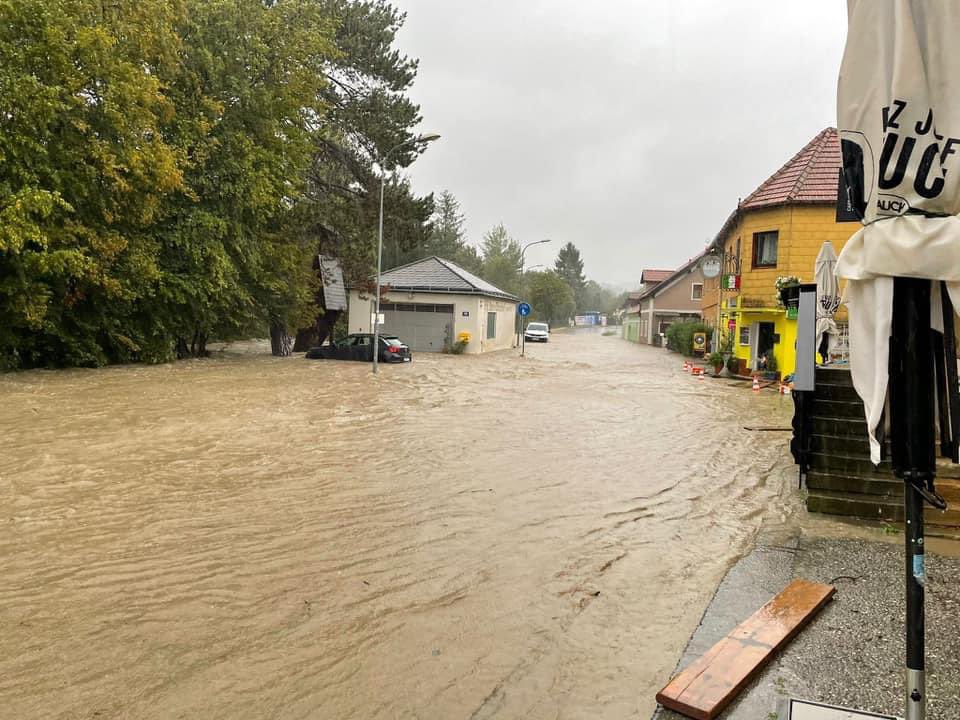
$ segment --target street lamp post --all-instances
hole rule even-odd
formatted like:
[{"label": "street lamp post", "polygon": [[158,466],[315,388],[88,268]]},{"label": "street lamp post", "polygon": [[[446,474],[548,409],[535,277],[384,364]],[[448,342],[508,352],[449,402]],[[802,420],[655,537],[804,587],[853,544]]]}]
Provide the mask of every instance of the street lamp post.
[{"label": "street lamp post", "polygon": [[[531,242],[523,246],[521,253],[520,273],[521,291],[521,296],[523,293],[525,284],[524,281],[524,263],[525,253],[528,248],[532,246],[551,242],[550,238]],[[516,340],[517,344],[520,344],[520,333],[522,329],[522,322],[517,314],[517,319],[515,325],[517,331],[516,334]]]},{"label": "street lamp post", "polygon": [[379,328],[383,239],[384,211],[384,198],[386,174],[386,166],[392,154],[405,147],[429,143],[439,139],[440,135],[436,133],[424,133],[398,144],[389,150],[378,162],[381,174],[379,210],[378,237],[377,267],[374,314],[372,319],[373,331],[373,373],[378,374],[379,340]]}]

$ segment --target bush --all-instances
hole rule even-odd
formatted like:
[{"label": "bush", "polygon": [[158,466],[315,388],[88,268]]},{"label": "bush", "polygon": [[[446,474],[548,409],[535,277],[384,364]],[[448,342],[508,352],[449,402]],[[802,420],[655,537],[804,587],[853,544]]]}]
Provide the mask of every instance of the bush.
[{"label": "bush", "polygon": [[719,352],[713,352],[706,358],[707,362],[711,367],[716,368],[720,368],[724,365],[724,360],[723,355]]},{"label": "bush", "polygon": [[673,324],[668,328],[666,333],[667,347],[671,350],[689,356],[693,356],[693,335],[697,332],[711,332],[710,326],[702,322],[697,321],[695,322],[678,322]]},{"label": "bush", "polygon": [[732,355],[727,359],[726,367],[728,371],[731,375],[735,375],[739,373],[739,360],[736,356]]}]

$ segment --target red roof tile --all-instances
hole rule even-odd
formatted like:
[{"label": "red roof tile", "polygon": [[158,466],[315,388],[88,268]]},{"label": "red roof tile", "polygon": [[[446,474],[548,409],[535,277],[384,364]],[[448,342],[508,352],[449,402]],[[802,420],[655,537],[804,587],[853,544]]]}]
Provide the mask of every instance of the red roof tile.
[{"label": "red roof tile", "polygon": [[675,272],[672,270],[644,269],[641,274],[641,284],[659,283],[671,276]]},{"label": "red roof tile", "polygon": [[741,210],[786,204],[821,203],[835,203],[837,198],[838,172],[841,165],[841,152],[838,134],[836,128],[828,127],[821,132],[740,204]]}]

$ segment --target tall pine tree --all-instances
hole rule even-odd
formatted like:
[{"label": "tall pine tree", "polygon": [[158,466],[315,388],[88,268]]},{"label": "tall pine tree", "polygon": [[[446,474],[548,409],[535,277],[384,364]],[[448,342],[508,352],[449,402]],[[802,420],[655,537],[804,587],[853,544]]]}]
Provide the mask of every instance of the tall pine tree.
[{"label": "tall pine tree", "polygon": [[555,264],[555,270],[568,285],[573,293],[577,310],[585,310],[582,305],[586,280],[583,270],[583,263],[578,248],[571,242],[567,242],[559,251]]}]

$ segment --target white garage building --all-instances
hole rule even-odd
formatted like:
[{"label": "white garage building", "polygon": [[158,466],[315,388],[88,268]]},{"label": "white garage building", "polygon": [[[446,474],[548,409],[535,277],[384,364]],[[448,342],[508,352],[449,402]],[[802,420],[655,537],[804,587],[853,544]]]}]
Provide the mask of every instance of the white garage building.
[{"label": "white garage building", "polygon": [[[511,347],[515,339],[515,321],[518,298],[505,292],[449,261],[434,256],[392,269],[382,274],[382,285],[390,289],[381,299],[381,311],[385,320],[380,332],[397,336],[414,351],[439,352],[453,344],[464,331],[470,334],[465,353],[482,353]],[[374,299],[371,294],[352,289],[349,296],[349,333],[371,332]]]}]

